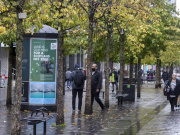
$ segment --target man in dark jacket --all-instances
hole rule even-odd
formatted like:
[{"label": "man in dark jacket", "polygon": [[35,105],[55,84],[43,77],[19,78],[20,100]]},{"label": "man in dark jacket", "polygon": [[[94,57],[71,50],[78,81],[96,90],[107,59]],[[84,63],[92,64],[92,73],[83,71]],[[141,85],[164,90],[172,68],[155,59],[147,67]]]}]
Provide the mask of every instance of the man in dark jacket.
[{"label": "man in dark jacket", "polygon": [[93,106],[94,97],[96,101],[100,106],[102,110],[103,112],[105,108],[103,104],[99,98],[100,89],[102,88],[102,76],[100,72],[99,73],[97,64],[93,64],[92,66],[92,70],[91,85],[91,103]]},{"label": "man in dark jacket", "polygon": [[[84,71],[81,69],[80,69],[78,64],[75,64],[75,68],[73,72],[71,73],[72,87],[72,104],[73,114],[75,111],[75,106],[76,96],[78,92],[78,100],[79,98],[78,103],[78,111],[81,111],[82,103],[83,92],[85,77],[86,79]],[[81,86],[76,86],[78,85],[74,83],[77,82],[74,80],[78,78],[77,77],[76,73],[79,69],[82,73],[80,77],[81,78],[83,78],[83,82]]]},{"label": "man in dark jacket", "polygon": [[162,75],[162,78],[164,82],[168,80],[169,79],[169,75],[167,71],[166,70],[165,68],[164,71]]},{"label": "man in dark jacket", "polygon": [[169,75],[167,71],[166,70],[165,68],[164,71],[162,75],[162,78],[164,82],[164,86],[163,90],[165,90],[167,84],[168,78],[169,80]]}]

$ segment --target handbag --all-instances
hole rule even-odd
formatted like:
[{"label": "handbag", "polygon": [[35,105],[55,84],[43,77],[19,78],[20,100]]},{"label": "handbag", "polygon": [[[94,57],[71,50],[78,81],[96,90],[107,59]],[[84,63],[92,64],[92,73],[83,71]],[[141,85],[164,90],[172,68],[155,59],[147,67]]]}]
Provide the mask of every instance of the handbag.
[{"label": "handbag", "polygon": [[167,96],[167,91],[166,90],[162,91],[164,92],[164,96]]},{"label": "handbag", "polygon": [[170,92],[170,88],[166,88],[163,92],[164,92],[164,96],[167,96],[167,93]]}]

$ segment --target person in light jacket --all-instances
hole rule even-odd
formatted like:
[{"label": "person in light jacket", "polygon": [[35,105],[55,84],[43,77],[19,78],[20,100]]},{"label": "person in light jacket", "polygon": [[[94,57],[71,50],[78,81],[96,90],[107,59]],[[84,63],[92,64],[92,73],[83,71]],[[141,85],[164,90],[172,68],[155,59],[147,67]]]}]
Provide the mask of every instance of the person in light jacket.
[{"label": "person in light jacket", "polygon": [[68,70],[66,72],[66,76],[67,88],[70,88],[71,84],[71,72],[69,67]]}]

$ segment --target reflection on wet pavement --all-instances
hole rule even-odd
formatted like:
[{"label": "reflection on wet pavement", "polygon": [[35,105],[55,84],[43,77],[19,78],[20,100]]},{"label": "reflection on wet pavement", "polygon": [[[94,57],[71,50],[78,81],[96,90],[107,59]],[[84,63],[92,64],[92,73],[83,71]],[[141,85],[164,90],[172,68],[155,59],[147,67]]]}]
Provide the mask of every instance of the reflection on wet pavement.
[{"label": "reflection on wet pavement", "polygon": [[[162,90],[154,90],[154,84],[144,84],[141,95],[141,99],[137,99],[134,103],[127,102],[123,102],[123,105],[117,106],[117,100],[114,93],[110,92],[110,108],[105,110],[105,112],[101,113],[101,109],[96,102],[94,102],[93,111],[94,113],[91,115],[85,115],[83,109],[81,115],[76,111],[74,115],[72,115],[72,101],[71,103],[72,94],[71,90],[66,90],[66,94],[64,98],[65,102],[65,127],[58,126],[54,126],[55,120],[56,119],[52,119],[47,122],[47,135],[51,134],[53,135],[57,134],[74,135],[116,135],[121,134],[130,135],[134,135],[143,129],[151,121],[162,111],[167,104],[166,97],[163,96]],[[1,133],[10,134],[9,128],[11,124],[10,120],[11,108],[8,112],[8,115],[3,114],[1,120],[0,130]],[[32,134],[33,130],[32,126],[27,125],[27,122],[22,122],[22,135]],[[43,134],[43,123],[37,124],[37,134]],[[21,118],[27,117],[29,114],[29,112],[21,112]],[[7,112],[7,108],[1,104],[1,113]],[[85,98],[82,99],[85,104]],[[104,101],[101,94],[102,101]],[[84,103],[82,108],[84,109]],[[84,92],[84,98],[85,94]]]}]

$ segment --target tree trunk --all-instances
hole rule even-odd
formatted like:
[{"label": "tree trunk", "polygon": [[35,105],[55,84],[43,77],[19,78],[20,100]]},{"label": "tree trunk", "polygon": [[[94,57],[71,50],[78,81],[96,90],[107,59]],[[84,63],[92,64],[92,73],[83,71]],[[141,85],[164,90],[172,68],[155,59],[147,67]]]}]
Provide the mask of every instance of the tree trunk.
[{"label": "tree trunk", "polygon": [[129,80],[129,84],[132,84],[133,82],[133,57],[131,57],[130,60],[130,71]]},{"label": "tree trunk", "polygon": [[[111,57],[109,63],[110,65],[107,67],[110,68],[111,72],[113,71],[113,59]],[[110,41],[109,41],[109,45],[110,45]],[[109,39],[109,40],[111,40],[111,39]],[[110,38],[110,37],[109,37]],[[108,39],[107,40],[108,40]],[[110,52],[110,51],[109,51]],[[107,54],[106,54],[107,55]],[[108,54],[109,55],[109,54]]]},{"label": "tree trunk", "polygon": [[108,108],[109,108],[109,54],[110,50],[111,38],[111,27],[113,26],[108,25],[107,41],[106,46],[106,69],[105,84],[105,107]]},{"label": "tree trunk", "polygon": [[[16,67],[16,81],[14,97],[14,104],[12,116],[12,121],[11,134],[14,135],[20,135],[21,131],[20,118],[21,99],[21,95],[22,79],[22,50],[23,40],[23,36],[24,32],[23,31],[22,20],[19,19],[18,16],[19,13],[22,12],[22,5],[21,7],[17,6],[16,13],[17,16],[16,21],[17,28],[16,39],[16,44],[17,42],[16,49],[16,65],[19,65],[17,66]],[[20,3],[21,5],[21,2]]]},{"label": "tree trunk", "polygon": [[63,62],[64,66],[63,64],[63,75],[64,73],[63,82],[63,95],[65,95],[65,85],[66,73],[66,57],[63,57],[64,64]]},{"label": "tree trunk", "polygon": [[124,71],[124,37],[125,39],[124,34],[121,34],[120,37],[120,70],[119,85],[119,90],[122,94],[123,90],[123,85]]},{"label": "tree trunk", "polygon": [[160,71],[161,65],[161,61],[158,57],[157,59],[156,70],[156,81],[155,88],[161,88],[161,82],[160,84],[161,76]]},{"label": "tree trunk", "polygon": [[137,97],[140,98],[141,96],[141,86],[140,88],[141,82],[141,58],[138,58],[138,73],[137,86]]},{"label": "tree trunk", "polygon": [[8,66],[8,81],[7,90],[7,94],[6,105],[8,106],[12,105],[12,96],[11,98],[12,92],[11,94],[12,88],[12,62],[13,52],[12,54],[13,50],[13,44],[11,44],[9,51]]},{"label": "tree trunk", "polygon": [[169,61],[168,66],[168,71],[167,69],[168,73],[170,73],[170,67],[171,65]]},{"label": "tree trunk", "polygon": [[2,51],[1,46],[1,41],[0,44],[0,77],[1,75],[1,49]]},{"label": "tree trunk", "polygon": [[169,78],[172,79],[173,69],[173,64],[170,64],[169,69],[170,70],[169,73]]},{"label": "tree trunk", "polygon": [[135,77],[137,80],[138,75],[137,77],[137,69],[138,65],[137,67],[138,64],[135,64]]},{"label": "tree trunk", "polygon": [[85,112],[83,113],[88,114],[92,114],[91,98],[91,68],[92,64],[91,66],[92,62],[91,64],[92,58],[92,50],[93,34],[93,16],[91,12],[92,12],[91,6],[92,8],[92,4],[90,1],[89,4],[90,5],[88,11],[89,9],[89,24],[88,39],[88,48],[87,53],[88,51],[87,58],[87,74],[86,87],[86,91],[85,106]]},{"label": "tree trunk", "polygon": [[63,62],[64,64],[63,57],[63,52],[64,54],[63,47],[64,38],[63,31],[63,27],[62,23],[59,22],[58,25],[58,55],[57,53],[58,61],[58,80],[56,84],[57,85],[56,92],[56,96],[57,112],[58,116],[56,118],[56,123],[57,125],[65,123],[64,122],[64,101],[63,92],[64,80],[63,82],[64,78],[63,67],[64,66]]}]

